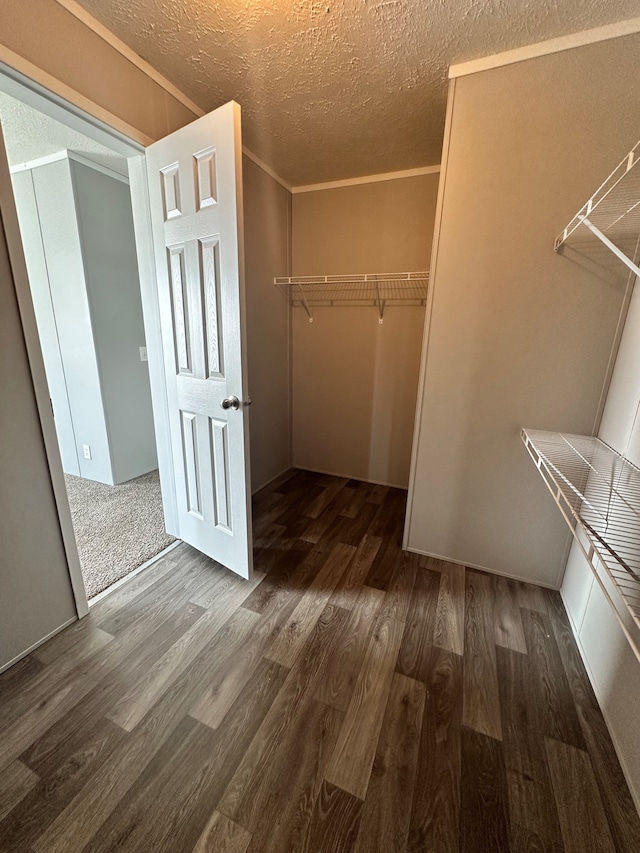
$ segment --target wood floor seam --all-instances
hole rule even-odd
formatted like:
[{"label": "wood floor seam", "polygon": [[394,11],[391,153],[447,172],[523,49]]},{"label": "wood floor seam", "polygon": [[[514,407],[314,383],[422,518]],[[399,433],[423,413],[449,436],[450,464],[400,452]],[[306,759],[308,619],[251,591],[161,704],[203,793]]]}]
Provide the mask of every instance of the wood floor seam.
[{"label": "wood floor seam", "polygon": [[95,605],[86,619],[67,628],[0,677],[0,853],[396,853],[640,853],[639,818],[558,593],[448,562],[403,552],[401,542],[406,495],[403,490],[291,469],[254,497],[254,577],[248,583],[183,543]]}]

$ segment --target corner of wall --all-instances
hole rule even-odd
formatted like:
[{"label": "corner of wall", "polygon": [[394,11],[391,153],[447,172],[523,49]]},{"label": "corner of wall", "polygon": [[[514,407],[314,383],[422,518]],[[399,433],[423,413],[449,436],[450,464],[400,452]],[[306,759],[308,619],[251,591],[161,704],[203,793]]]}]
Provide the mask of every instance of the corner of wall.
[{"label": "corner of wall", "polygon": [[444,198],[452,128],[456,82],[455,78],[449,81],[445,126],[436,209],[435,224],[432,245],[428,298],[426,307],[415,415],[405,523],[403,538],[403,549],[412,549],[411,532],[414,510],[415,485],[419,475],[418,463],[421,435],[421,427],[425,389],[429,341],[429,333],[432,314],[440,234],[444,203]]}]

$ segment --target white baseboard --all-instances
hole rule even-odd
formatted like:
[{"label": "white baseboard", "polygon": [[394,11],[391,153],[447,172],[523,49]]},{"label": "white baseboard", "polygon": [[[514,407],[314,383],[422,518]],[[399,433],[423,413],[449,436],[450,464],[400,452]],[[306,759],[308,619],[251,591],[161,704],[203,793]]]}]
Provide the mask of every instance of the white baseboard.
[{"label": "white baseboard", "polygon": [[294,470],[293,466],[289,465],[277,474],[271,478],[263,484],[256,488],[252,490],[252,496],[253,496],[263,489],[267,487],[283,475],[289,471]]},{"label": "white baseboard", "polygon": [[41,646],[54,636],[62,631],[67,627],[75,622],[79,621],[77,616],[74,616],[52,631],[44,637],[25,650],[8,662],[0,665],[0,673],[5,671]]},{"label": "white baseboard", "polygon": [[461,561],[447,556],[439,555],[414,548],[407,547],[406,550],[413,553],[462,566],[473,569],[519,581],[551,590],[558,591],[559,587],[538,581],[535,581],[528,578],[511,573],[503,572],[496,569],[468,562]]},{"label": "white baseboard", "polygon": [[573,636],[586,671],[615,750],[618,759],[622,769],[628,788],[637,810],[640,814],[640,792],[636,794],[632,782],[631,776],[626,765],[622,751],[615,735],[614,730],[608,717],[605,705],[587,657],[581,642],[580,637],[573,619],[563,600],[563,605],[569,621]]},{"label": "white baseboard", "polygon": [[382,481],[369,479],[351,475],[351,474],[305,467],[298,465],[292,465],[294,469],[331,476],[356,480],[360,482],[368,483],[374,485],[379,485],[384,487],[395,488],[407,491],[407,485],[400,485]]}]

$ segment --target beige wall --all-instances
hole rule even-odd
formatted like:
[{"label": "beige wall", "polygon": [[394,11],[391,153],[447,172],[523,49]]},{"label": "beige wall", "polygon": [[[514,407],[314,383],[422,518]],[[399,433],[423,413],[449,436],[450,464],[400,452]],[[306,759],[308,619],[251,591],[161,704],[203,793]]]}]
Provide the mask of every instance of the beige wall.
[{"label": "beige wall", "polygon": [[291,431],[289,377],[289,310],[287,302],[272,282],[274,277],[288,275],[290,252],[290,193],[245,156],[243,162],[244,198],[246,307],[249,387],[253,402],[250,412],[251,472],[253,492],[257,490],[291,465]]},{"label": "beige wall", "polygon": [[76,613],[51,484],[12,276],[3,232],[0,227],[0,386],[3,390],[0,408],[0,539],[2,545],[0,555],[0,669],[38,641],[74,617]]},{"label": "beige wall", "polygon": [[415,467],[415,480],[408,543],[412,549],[557,587],[561,581],[568,541],[566,528],[518,438],[521,426],[590,434],[595,426],[623,298],[623,284],[601,280],[569,257],[554,254],[553,239],[638,138],[639,36],[630,36],[459,78],[453,87],[439,237],[434,264],[433,301]]},{"label": "beige wall", "polygon": [[[314,324],[308,323],[304,309],[293,309],[293,461],[295,466],[406,487],[408,478],[424,312],[421,307],[390,307],[385,310],[384,324],[378,324],[376,308],[335,308],[314,309]],[[312,275],[418,271],[428,269],[439,174],[434,174],[293,195],[293,275]]]}]

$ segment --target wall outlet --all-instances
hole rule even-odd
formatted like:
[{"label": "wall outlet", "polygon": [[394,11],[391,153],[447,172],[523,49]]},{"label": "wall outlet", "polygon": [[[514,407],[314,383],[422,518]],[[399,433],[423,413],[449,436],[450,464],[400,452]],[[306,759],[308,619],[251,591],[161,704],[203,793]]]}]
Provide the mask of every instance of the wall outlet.
[{"label": "wall outlet", "polygon": [[82,447],[83,451],[83,455],[85,459],[91,460],[92,456],[91,455],[91,450],[90,445],[86,444],[85,443]]},{"label": "wall outlet", "polygon": [[142,362],[146,362],[148,361],[147,354],[147,350],[146,346],[142,347],[139,347],[140,361]]}]

